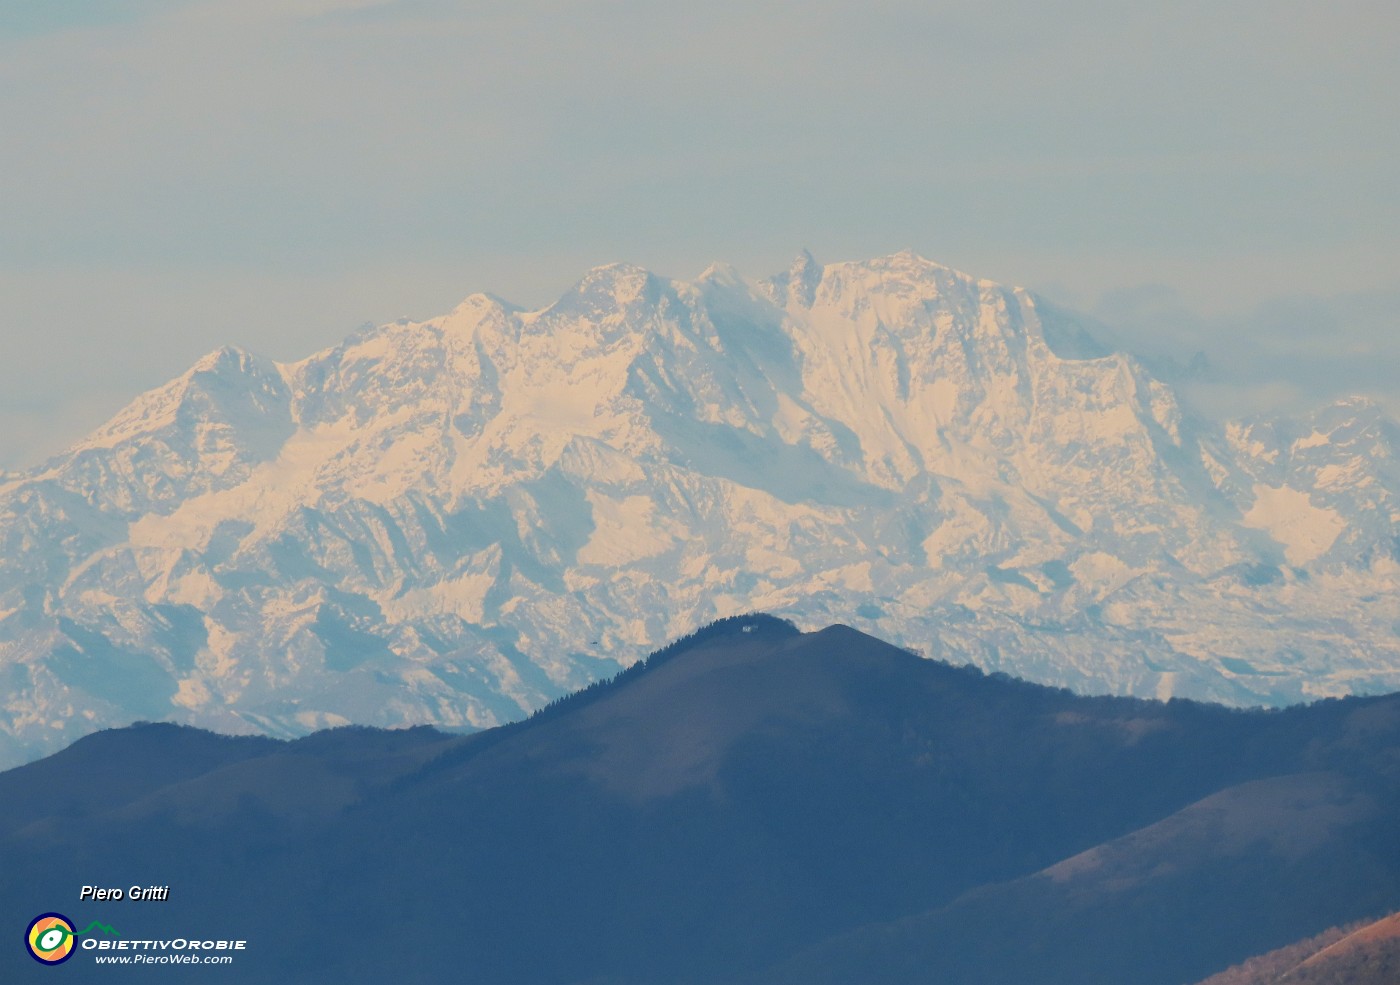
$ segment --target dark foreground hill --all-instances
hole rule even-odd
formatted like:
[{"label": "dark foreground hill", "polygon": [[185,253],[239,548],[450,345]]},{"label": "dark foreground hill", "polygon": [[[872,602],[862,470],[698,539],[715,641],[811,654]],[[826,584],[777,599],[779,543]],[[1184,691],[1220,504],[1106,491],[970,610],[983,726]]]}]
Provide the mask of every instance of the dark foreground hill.
[{"label": "dark foreground hill", "polygon": [[[896,982],[1180,985],[1331,926],[1400,907],[1400,697],[1342,700],[1265,713],[1190,704],[1084,697],[927,661],[842,626],[807,635],[766,616],[717,623],[609,683],[564,700],[524,723],[467,736],[345,728],[293,742],[224,738],[166,725],[95,734],[52,758],[0,775],[0,920],[18,936],[31,918],[49,910],[111,924],[124,940],[212,935],[249,941],[232,966],[214,969],[96,967],[83,949],[60,970],[68,981],[140,980],[307,983],[563,983]],[[170,885],[168,902],[78,902],[79,886]],[[0,955],[0,981],[56,976],[14,947]]]}]

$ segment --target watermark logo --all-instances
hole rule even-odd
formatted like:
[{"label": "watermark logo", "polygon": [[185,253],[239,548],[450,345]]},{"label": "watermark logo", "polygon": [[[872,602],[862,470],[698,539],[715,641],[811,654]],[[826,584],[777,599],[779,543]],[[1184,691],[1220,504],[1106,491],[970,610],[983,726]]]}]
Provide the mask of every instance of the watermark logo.
[{"label": "watermark logo", "polygon": [[75,932],[71,921],[66,916],[56,913],[45,913],[30,922],[25,934],[25,941],[29,954],[42,964],[55,965],[68,960],[73,954]]},{"label": "watermark logo", "polygon": [[[71,957],[75,947],[75,938],[91,933],[96,928],[111,936],[118,936],[112,927],[95,920],[82,930],[75,930],[73,922],[64,915],[52,912],[33,918],[25,932],[25,941],[28,952],[35,960],[48,965],[59,964]],[[94,941],[84,943],[84,948],[97,945]]]}]

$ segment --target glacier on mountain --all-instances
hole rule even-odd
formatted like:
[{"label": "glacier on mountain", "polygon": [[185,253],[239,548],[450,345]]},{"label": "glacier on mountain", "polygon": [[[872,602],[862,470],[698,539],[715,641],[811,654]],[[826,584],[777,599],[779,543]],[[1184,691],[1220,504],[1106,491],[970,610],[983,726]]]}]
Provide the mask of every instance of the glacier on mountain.
[{"label": "glacier on mountain", "polygon": [[1207,424],[1184,412],[1173,389],[1129,355],[1106,350],[1077,319],[1027,292],[977,279],[910,254],[822,266],[804,253],[786,274],[755,283],[718,264],[688,284],[624,264],[596,268],[549,308],[528,312],[478,293],[441,318],[371,327],[298,363],[282,364],[226,347],[135,402],[62,456],[0,483],[0,763],[18,763],[100,727],[151,717],[218,729],[290,734],[347,722],[481,727],[512,719],[718,616],[765,609],[809,627],[844,622],[928,655],[1081,690],[1278,704],[1327,695],[1400,688],[1400,489],[1396,427],[1375,404],[1354,398],[1293,419]]}]

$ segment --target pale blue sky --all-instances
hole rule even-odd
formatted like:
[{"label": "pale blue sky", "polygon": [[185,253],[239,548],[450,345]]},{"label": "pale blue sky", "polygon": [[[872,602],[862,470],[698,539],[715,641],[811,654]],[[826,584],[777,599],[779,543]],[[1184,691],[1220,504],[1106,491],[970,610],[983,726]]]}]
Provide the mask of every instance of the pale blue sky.
[{"label": "pale blue sky", "polygon": [[1151,4],[988,2],[612,3],[313,0],[0,0],[0,467],[33,463],[93,427],[133,395],[180,372],[205,351],[229,341],[290,360],[335,342],[362,322],[436,315],[475,289],[542,304],[595,264],[623,259],[684,278],[723,258],[755,278],[783,268],[802,246],[826,261],[911,249],[986,277],[1029,286],[1117,321],[1125,339],[1183,357],[1204,346],[1229,385],[1211,409],[1298,405],[1353,388],[1396,402],[1400,362],[1400,100],[1400,6],[1392,2],[1252,0]]}]

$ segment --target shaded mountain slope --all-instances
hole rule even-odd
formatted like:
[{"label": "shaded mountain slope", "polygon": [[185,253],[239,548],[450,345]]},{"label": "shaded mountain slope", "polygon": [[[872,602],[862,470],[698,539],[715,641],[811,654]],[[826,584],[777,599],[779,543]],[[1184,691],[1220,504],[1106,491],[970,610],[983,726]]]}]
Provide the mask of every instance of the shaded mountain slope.
[{"label": "shaded mountain slope", "polygon": [[[1394,825],[1398,803],[1393,796],[1380,803],[1360,785],[1336,773],[1302,773],[1249,782],[1223,790],[1159,822],[1010,883],[978,888],[937,911],[849,934],[791,962],[781,973],[765,972],[767,981],[892,983],[1032,980],[1041,985],[1073,985],[1083,982],[1182,982],[1247,950],[1312,932],[1337,912],[1368,912],[1394,895],[1394,843],[1386,828]],[[1375,879],[1378,865],[1389,877]]]},{"label": "shaded mountain slope", "polygon": [[14,832],[36,821],[66,822],[102,814],[162,788],[192,780],[249,758],[263,757],[280,745],[264,737],[228,737],[170,724],[145,724],[118,732],[110,730],[85,737],[53,756],[0,774],[0,832]]},{"label": "shaded mountain slope", "polygon": [[[61,824],[33,820],[0,831],[0,918],[12,922],[73,903],[78,884],[170,883],[172,904],[162,909],[94,904],[74,917],[111,920],[127,937],[169,931],[171,922],[252,941],[229,982],[708,983],[775,980],[823,954],[821,981],[945,981],[1179,984],[1314,930],[1400,905],[1400,851],[1394,841],[1400,773],[1400,698],[1346,699],[1279,711],[1247,712],[1177,701],[1089,698],[926,660],[842,626],[804,635],[782,621],[755,615],[722,622],[624,674],[518,724],[463,737],[418,731],[342,730],[237,750],[156,788],[140,775],[141,743],[240,743],[179,729],[138,729],[101,735],[112,784],[135,768],[130,787],[110,794],[111,809],[77,813],[54,800]],[[82,780],[53,759],[0,779],[39,805],[26,776],[53,788]],[[1164,964],[1161,941],[1182,953]],[[957,950],[935,946],[959,934]]]}]

